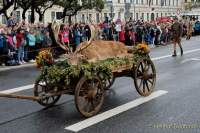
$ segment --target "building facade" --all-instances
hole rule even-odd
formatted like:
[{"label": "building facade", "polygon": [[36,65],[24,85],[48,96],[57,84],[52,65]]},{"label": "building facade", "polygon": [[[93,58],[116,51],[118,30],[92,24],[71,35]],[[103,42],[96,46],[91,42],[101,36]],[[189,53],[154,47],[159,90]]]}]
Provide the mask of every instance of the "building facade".
[{"label": "building facade", "polygon": [[184,7],[184,12],[181,14],[185,15],[189,15],[200,16],[200,0],[185,0]]},{"label": "building facade", "polygon": [[[91,22],[98,23],[104,20],[105,17],[109,17],[111,19],[115,20],[119,18],[123,21],[130,18],[130,17],[135,20],[142,19],[145,21],[149,21],[154,20],[158,17],[180,15],[180,13],[183,9],[184,1],[186,0],[105,0],[105,5],[104,9],[100,12],[97,12],[95,9],[91,10],[84,10],[77,13],[77,15],[72,18],[73,23],[74,22]],[[46,23],[51,22],[55,19],[59,19],[62,14],[63,9],[61,7],[55,6],[46,11],[43,22]],[[18,21],[21,21],[22,15],[22,11],[23,10],[20,9],[16,10],[15,15]],[[26,15],[26,21],[30,22],[30,16],[31,12],[27,10]],[[0,17],[0,22],[2,23],[6,23],[6,19],[2,14]],[[38,22],[38,16],[36,13],[36,22]],[[12,7],[8,12],[9,13],[12,11]]]}]

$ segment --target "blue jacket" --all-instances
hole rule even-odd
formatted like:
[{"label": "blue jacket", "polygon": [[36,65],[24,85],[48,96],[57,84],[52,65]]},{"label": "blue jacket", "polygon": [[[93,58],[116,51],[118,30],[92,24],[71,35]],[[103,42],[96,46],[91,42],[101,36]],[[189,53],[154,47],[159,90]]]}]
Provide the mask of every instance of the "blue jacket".
[{"label": "blue jacket", "polygon": [[36,40],[35,36],[30,34],[28,34],[27,39],[28,37],[28,42],[29,46],[35,46]]},{"label": "blue jacket", "polygon": [[0,36],[0,48],[3,48],[4,46],[4,38],[1,34]]}]

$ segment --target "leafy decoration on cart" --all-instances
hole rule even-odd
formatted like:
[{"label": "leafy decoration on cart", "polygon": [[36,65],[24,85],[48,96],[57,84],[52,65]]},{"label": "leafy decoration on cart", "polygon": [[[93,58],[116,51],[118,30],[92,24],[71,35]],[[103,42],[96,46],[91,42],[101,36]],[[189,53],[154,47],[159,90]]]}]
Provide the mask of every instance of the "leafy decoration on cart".
[{"label": "leafy decoration on cart", "polygon": [[42,72],[40,77],[39,79],[47,82],[48,85],[53,86],[61,86],[59,85],[66,86],[71,85],[76,81],[82,77],[84,76],[89,78],[95,75],[99,75],[97,76],[104,78],[101,80],[106,80],[112,77],[112,73],[113,71],[117,71],[121,69],[132,69],[134,64],[136,64],[138,59],[140,59],[147,56],[149,52],[149,47],[144,44],[140,44],[135,47],[134,48],[134,52],[132,55],[125,57],[121,57],[109,58],[105,60],[100,60],[94,63],[83,63],[79,65],[73,65],[69,64],[67,60],[61,61],[59,61],[53,64],[53,57],[52,57],[50,52],[48,51],[41,51],[38,56],[36,62],[38,66],[39,67],[40,67]]},{"label": "leafy decoration on cart", "polygon": [[54,62],[53,56],[50,50],[42,50],[38,53],[40,54],[36,57],[36,64],[38,68],[45,66],[48,66],[53,64]]}]

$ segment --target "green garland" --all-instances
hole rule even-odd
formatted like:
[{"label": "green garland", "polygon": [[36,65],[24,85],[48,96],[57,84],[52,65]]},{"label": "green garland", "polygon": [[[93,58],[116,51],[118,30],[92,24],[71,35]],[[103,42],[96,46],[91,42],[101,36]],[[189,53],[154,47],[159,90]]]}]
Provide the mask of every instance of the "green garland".
[{"label": "green garland", "polygon": [[84,63],[80,65],[70,65],[67,61],[67,60],[57,62],[51,66],[43,66],[41,69],[41,74],[39,78],[40,82],[41,80],[47,82],[48,85],[57,87],[60,86],[65,86],[74,85],[76,81],[77,81],[82,77],[84,76],[90,78],[93,76],[97,75],[104,81],[111,78],[112,76],[112,70],[120,69],[122,67],[120,66],[128,65],[132,68],[135,63],[140,59],[147,56],[147,54],[143,54],[135,52],[134,53],[132,57],[128,57],[118,58],[120,57],[111,58],[105,59],[107,60],[98,61],[95,63]]}]

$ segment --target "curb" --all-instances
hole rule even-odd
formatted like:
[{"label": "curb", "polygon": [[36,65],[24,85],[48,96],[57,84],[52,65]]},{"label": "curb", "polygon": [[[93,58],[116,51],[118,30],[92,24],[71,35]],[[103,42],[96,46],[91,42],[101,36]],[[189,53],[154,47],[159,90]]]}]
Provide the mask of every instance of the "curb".
[{"label": "curb", "polygon": [[32,64],[27,64],[15,66],[6,66],[0,67],[0,72],[12,70],[19,69],[20,68],[24,68],[36,66],[34,63],[30,63]]},{"label": "curb", "polygon": [[[28,64],[24,64],[16,66],[6,66],[0,67],[0,72],[6,71],[19,69],[22,68],[35,67],[36,67],[36,64],[34,63],[26,63]],[[65,59],[61,58],[59,59],[55,60],[57,61],[61,61]]]}]

